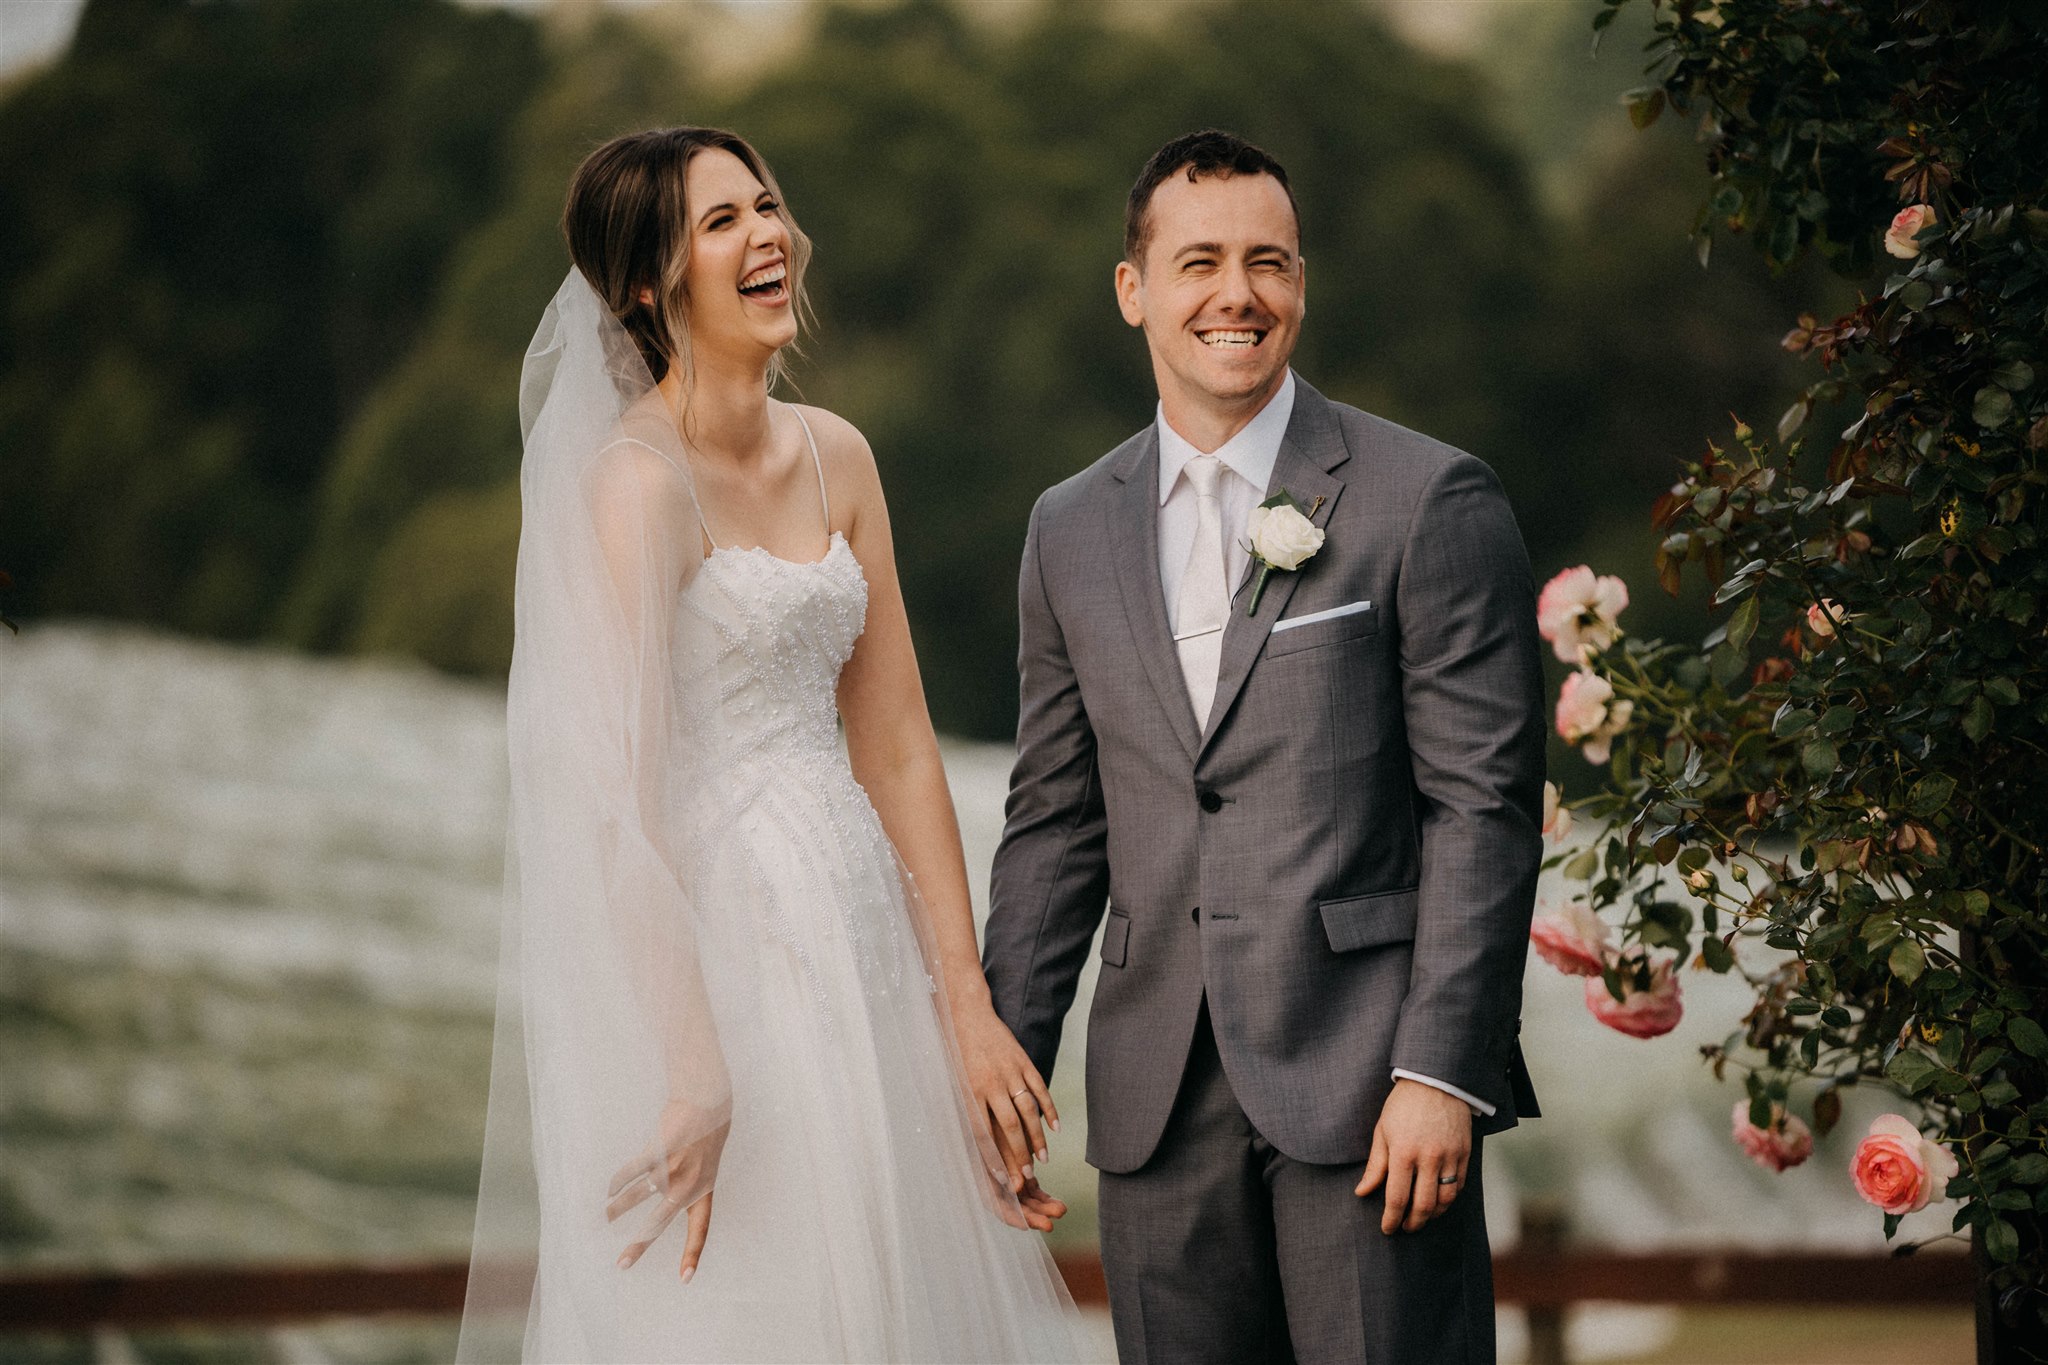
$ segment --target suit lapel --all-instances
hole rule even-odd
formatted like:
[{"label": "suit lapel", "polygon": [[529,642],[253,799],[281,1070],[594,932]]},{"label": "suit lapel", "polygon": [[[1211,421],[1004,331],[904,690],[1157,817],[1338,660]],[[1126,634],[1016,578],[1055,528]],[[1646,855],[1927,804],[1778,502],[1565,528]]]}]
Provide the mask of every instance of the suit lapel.
[{"label": "suit lapel", "polygon": [[[1330,403],[1297,376],[1295,404],[1266,495],[1286,490],[1305,508],[1322,498],[1312,521],[1325,527],[1345,484],[1331,472],[1346,461],[1348,453]],[[1249,676],[1269,633],[1303,576],[1315,572],[1320,557],[1331,549],[1327,546],[1296,571],[1272,571],[1254,614],[1245,614],[1258,568],[1252,564],[1238,587],[1222,643],[1217,690],[1196,754],[1207,747]],[[1227,533],[1242,534],[1242,528],[1226,528]]]},{"label": "suit lapel", "polygon": [[1190,760],[1197,752],[1199,734],[1167,617],[1158,562],[1158,441],[1156,427],[1149,426],[1134,439],[1132,451],[1117,467],[1116,476],[1121,482],[1110,517],[1110,538],[1115,547],[1117,572],[1124,608],[1137,654],[1162,707]]}]

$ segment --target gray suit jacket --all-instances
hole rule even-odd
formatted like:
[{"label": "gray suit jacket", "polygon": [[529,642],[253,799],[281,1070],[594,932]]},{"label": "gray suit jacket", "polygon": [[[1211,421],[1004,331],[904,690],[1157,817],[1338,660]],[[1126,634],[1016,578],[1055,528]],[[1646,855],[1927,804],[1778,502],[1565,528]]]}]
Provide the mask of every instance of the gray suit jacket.
[{"label": "gray suit jacket", "polygon": [[[1539,861],[1544,728],[1532,581],[1522,540],[1496,476],[1474,457],[1321,395],[1301,381],[1271,486],[1319,507],[1327,543],[1296,573],[1274,572],[1253,615],[1247,578],[1225,633],[1216,698],[1205,731],[1198,732],[1176,655],[1157,568],[1157,431],[1149,427],[1038,500],[1020,570],[1021,717],[1004,835],[995,858],[983,960],[997,1011],[1048,1077],[1086,953],[1108,904],[1087,1051],[1088,1161],[1124,1173],[1147,1162],[1167,1122],[1204,993],[1231,1088],[1258,1131],[1290,1158],[1320,1164],[1363,1163],[1396,1066],[1446,1081],[1499,1107],[1479,1128],[1491,1132],[1537,1112],[1517,1043],[1521,979]],[[1274,633],[1274,623],[1364,602],[1371,606]]]}]

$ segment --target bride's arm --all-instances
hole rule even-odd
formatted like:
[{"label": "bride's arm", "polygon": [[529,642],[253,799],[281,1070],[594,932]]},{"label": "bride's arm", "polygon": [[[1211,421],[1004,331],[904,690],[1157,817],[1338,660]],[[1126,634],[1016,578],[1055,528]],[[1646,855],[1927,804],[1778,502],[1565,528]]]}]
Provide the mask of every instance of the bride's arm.
[{"label": "bride's arm", "polygon": [[841,676],[837,695],[854,776],[867,793],[926,905],[942,984],[971,1087],[1000,1130],[1015,1189],[1030,1189],[1032,1160],[1046,1155],[1042,1119],[1056,1125],[1057,1115],[1042,1077],[993,1011],[980,963],[959,827],[920,679],[895,563],[889,517],[872,452],[859,432],[843,420],[808,407],[824,460],[836,527],[845,533],[869,583],[865,630]]}]

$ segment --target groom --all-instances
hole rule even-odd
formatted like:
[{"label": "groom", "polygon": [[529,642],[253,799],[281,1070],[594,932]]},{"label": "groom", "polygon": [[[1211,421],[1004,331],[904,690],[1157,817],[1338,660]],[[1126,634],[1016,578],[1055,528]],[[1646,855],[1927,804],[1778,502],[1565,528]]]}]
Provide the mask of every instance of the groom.
[{"label": "groom", "polygon": [[[1083,963],[1108,902],[1087,1047],[1088,1161],[1099,1169],[1103,1254],[1120,1357],[1129,1362],[1371,1361],[1375,1365],[1493,1361],[1492,1283],[1481,1196],[1481,1137],[1537,1113],[1517,1043],[1520,984],[1539,860],[1543,733],[1532,583],[1523,544],[1498,481],[1481,461],[1324,396],[1288,370],[1306,302],[1297,213],[1283,167],[1235,135],[1209,130],[1169,142],[1146,166],[1131,193],[1115,292],[1125,320],[1145,334],[1160,398],[1156,422],[1038,500],[1022,559],[1019,751],[993,876],[984,960],[997,1011],[1048,1077]],[[1277,509],[1251,552],[1247,527],[1254,507],[1283,494],[1322,535]]]}]

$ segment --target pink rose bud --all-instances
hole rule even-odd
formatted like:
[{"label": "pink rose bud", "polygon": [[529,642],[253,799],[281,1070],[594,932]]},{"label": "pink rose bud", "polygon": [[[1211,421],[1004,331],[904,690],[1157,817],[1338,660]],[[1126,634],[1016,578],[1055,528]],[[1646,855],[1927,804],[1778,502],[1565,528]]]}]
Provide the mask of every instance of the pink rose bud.
[{"label": "pink rose bud", "polygon": [[1630,604],[1626,583],[1616,576],[1596,576],[1589,566],[1581,565],[1561,571],[1540,590],[1537,608],[1539,635],[1552,644],[1555,656],[1565,663],[1579,663],[1592,653],[1608,649],[1619,636],[1618,615]]},{"label": "pink rose bud", "polygon": [[1561,791],[1555,784],[1546,781],[1544,787],[1544,809],[1541,833],[1551,840],[1560,842],[1568,837],[1573,825],[1573,813],[1561,804]]},{"label": "pink rose bud", "polygon": [[1760,1166],[1778,1173],[1802,1163],[1812,1154],[1813,1136],[1809,1127],[1798,1116],[1788,1115],[1781,1104],[1773,1104],[1771,1125],[1766,1128],[1757,1127],[1749,1118],[1749,1101],[1736,1102],[1733,1111],[1733,1138],[1745,1153]]},{"label": "pink rose bud", "polygon": [[1548,911],[1534,919],[1529,935],[1538,956],[1560,971],[1570,975],[1586,975],[1598,978],[1609,955],[1610,928],[1589,906],[1574,901],[1557,910]]},{"label": "pink rose bud", "polygon": [[[1682,994],[1675,970],[1675,958],[1667,952],[1650,959],[1638,944],[1625,950],[1612,961],[1620,975],[1624,996],[1617,1002],[1600,975],[1589,976],[1585,984],[1585,1004],[1594,1017],[1612,1029],[1637,1038],[1659,1037],[1676,1027],[1683,1015]],[[1634,973],[1646,960],[1649,964],[1650,985],[1646,990],[1637,986]]]},{"label": "pink rose bud", "polygon": [[1900,210],[1894,217],[1885,234],[1883,243],[1887,252],[1897,258],[1910,260],[1921,254],[1921,248],[1917,240],[1918,234],[1938,220],[1935,210],[1930,205],[1916,204]]},{"label": "pink rose bud", "polygon": [[1888,1214],[1906,1214],[1921,1210],[1940,1195],[1960,1167],[1956,1157],[1940,1144],[1927,1140],[1913,1123],[1898,1114],[1883,1114],[1873,1121],[1869,1134],[1859,1145],[1851,1161],[1851,1179],[1859,1196]]},{"label": "pink rose bud", "polygon": [[1834,599],[1824,599],[1809,606],[1806,613],[1806,621],[1809,631],[1819,639],[1832,639],[1837,633],[1837,623],[1845,623],[1849,618],[1847,613]]},{"label": "pink rose bud", "polygon": [[1605,764],[1611,756],[1611,740],[1625,729],[1632,715],[1633,702],[1626,699],[1616,700],[1611,682],[1595,673],[1582,669],[1566,676],[1562,685],[1555,711],[1555,731],[1568,743],[1579,744],[1588,762]]}]

